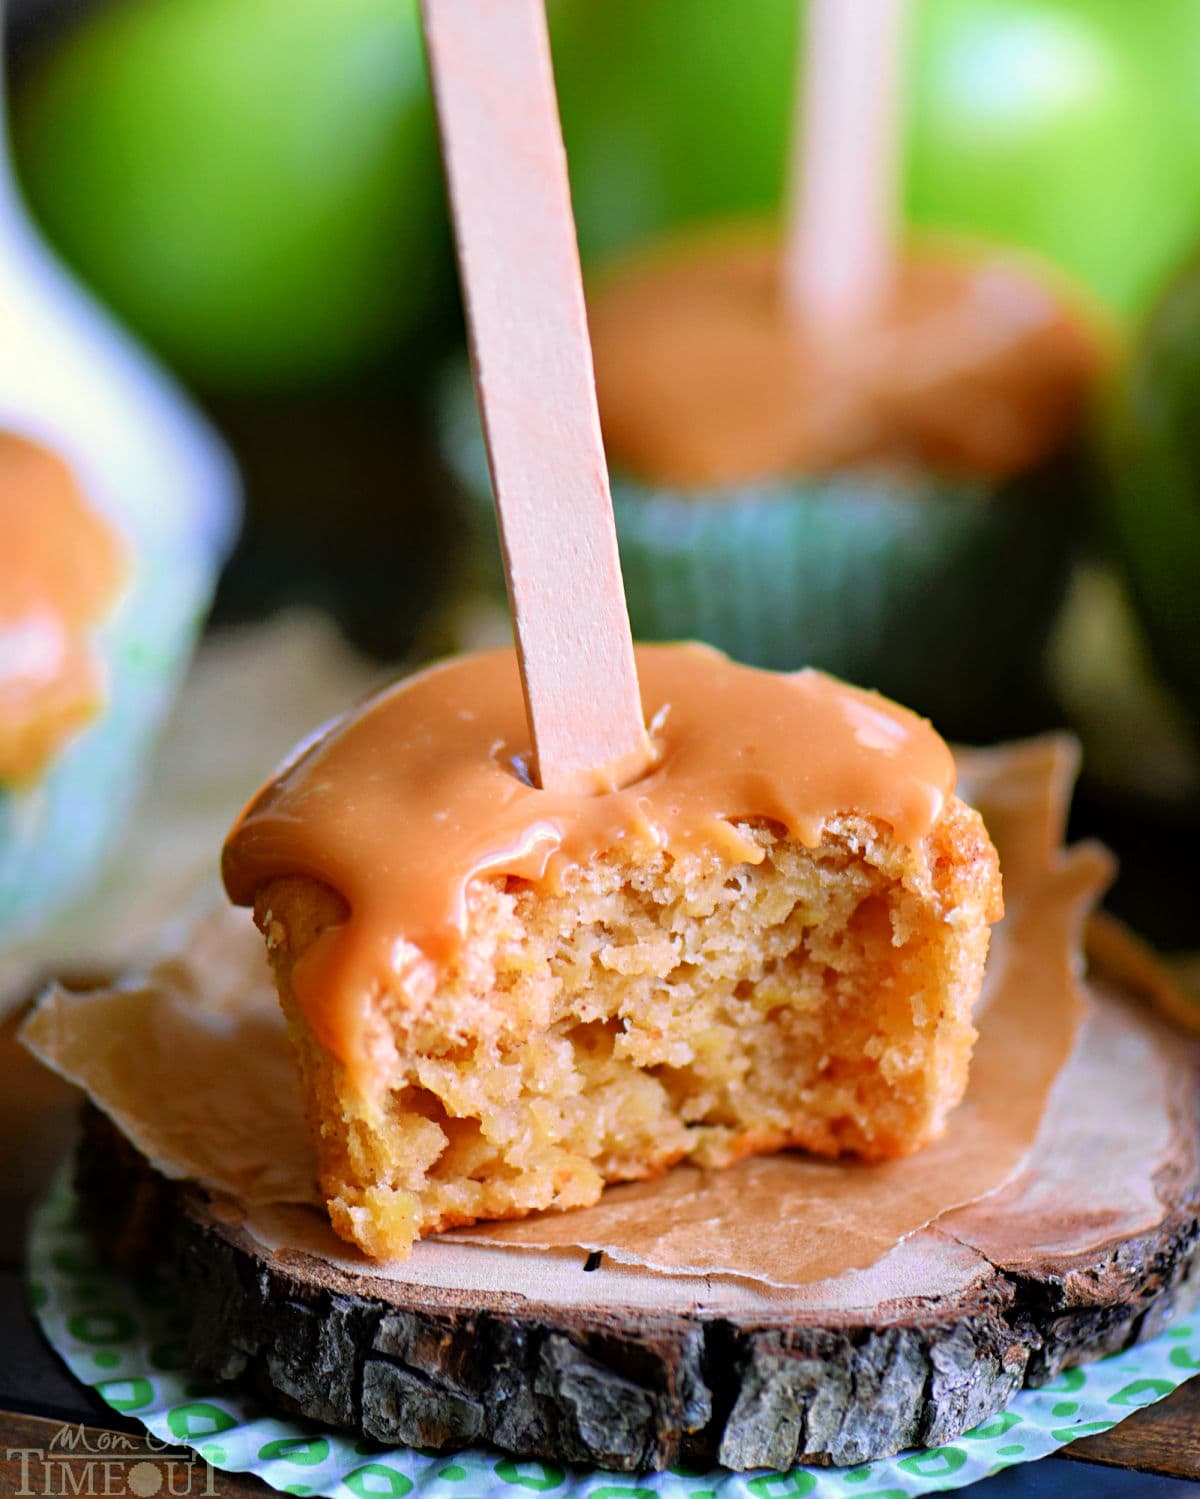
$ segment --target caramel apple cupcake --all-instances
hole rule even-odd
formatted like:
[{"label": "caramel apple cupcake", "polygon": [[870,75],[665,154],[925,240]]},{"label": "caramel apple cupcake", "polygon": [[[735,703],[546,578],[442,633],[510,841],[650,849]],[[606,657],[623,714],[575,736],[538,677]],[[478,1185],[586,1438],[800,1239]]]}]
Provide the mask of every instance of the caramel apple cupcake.
[{"label": "caramel apple cupcake", "polygon": [[657,755],[654,769],[633,785],[598,796],[563,796],[530,785],[526,721],[515,655],[504,650],[453,659],[390,688],[324,730],[251,801],[225,845],[224,878],[233,901],[250,906],[265,937],[298,1059],[324,1196],[336,1231],[375,1258],[406,1256],[416,1238],[456,1225],[594,1203],[606,1183],[653,1177],[683,1159],[713,1168],[786,1147],[876,1160],[916,1151],[940,1135],[966,1084],[990,926],[1002,914],[998,861],[979,816],[956,797],[953,756],[926,721],[886,700],[810,670],[783,676],[739,665],[703,646],[639,647],[638,670]]},{"label": "caramel apple cupcake", "polygon": [[[873,322],[830,342],[807,333],[784,306],[778,243],[765,228],[712,231],[651,248],[614,265],[591,285],[589,315],[599,400],[631,620],[639,639],[704,639],[742,660],[779,670],[813,665],[910,703],[952,735],[979,741],[1042,726],[1044,648],[1077,553],[1089,476],[1082,435],[1095,388],[1113,359],[1114,336],[1085,300],[1038,265],[977,246],[925,246],[904,260],[890,297]],[[483,575],[501,586],[489,481],[469,381],[462,370],[449,376],[442,397],[442,447],[466,510]]]}]

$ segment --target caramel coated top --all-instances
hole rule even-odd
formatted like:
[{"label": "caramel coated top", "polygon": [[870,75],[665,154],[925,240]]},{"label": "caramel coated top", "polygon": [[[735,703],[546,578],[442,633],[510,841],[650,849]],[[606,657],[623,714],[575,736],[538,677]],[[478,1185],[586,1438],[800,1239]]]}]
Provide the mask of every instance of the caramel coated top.
[{"label": "caramel coated top", "polygon": [[225,885],[234,902],[249,905],[267,883],[282,876],[305,875],[336,889],[350,906],[347,921],[322,933],[293,971],[297,998],[316,1035],[368,1087],[380,1065],[369,1044],[370,997],[425,957],[440,965],[453,957],[463,937],[468,882],[480,875],[512,876],[557,886],[566,870],[618,845],[718,852],[732,860],[758,862],[762,852],[732,824],[739,819],[768,819],[814,847],[828,817],[853,811],[886,822],[909,846],[919,842],[935,822],[956,781],[952,755],[930,724],[887,700],[810,670],[785,676],[742,666],[703,646],[640,646],[637,656],[642,695],[657,753],[656,766],[638,782],[601,796],[565,795],[539,790],[523,776],[530,744],[515,654],[505,649],[456,658],[395,685],[325,729],[251,801],[228,838],[222,859]]},{"label": "caramel coated top", "polygon": [[829,343],[807,335],[785,307],[776,245],[764,234],[743,232],[693,241],[638,257],[613,270],[592,289],[589,314],[602,425],[610,462],[644,479],[692,488],[874,464],[1003,477],[1027,469],[1062,445],[1078,425],[1090,387],[1110,356],[1099,328],[1009,261],[947,250],[916,254],[903,263],[890,298],[874,323]]},{"label": "caramel coated top", "polygon": [[0,431],[0,784],[17,783],[36,775],[64,740],[94,714],[103,697],[102,671],[88,635],[112,603],[124,572],[122,547],[111,529],[86,501],[68,464],[54,453],[16,434]]}]

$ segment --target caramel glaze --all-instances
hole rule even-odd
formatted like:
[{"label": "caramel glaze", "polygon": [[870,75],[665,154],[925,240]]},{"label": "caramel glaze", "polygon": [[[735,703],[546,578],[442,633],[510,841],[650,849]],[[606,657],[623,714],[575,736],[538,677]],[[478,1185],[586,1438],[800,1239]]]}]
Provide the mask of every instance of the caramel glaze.
[{"label": "caramel glaze", "polygon": [[124,573],[124,555],[117,536],[87,502],[69,465],[50,450],[15,434],[0,431],[0,784],[18,784],[35,776],[66,739],[95,713],[103,698],[103,673],[89,634],[113,602]]},{"label": "caramel glaze", "polygon": [[1113,354],[1100,321],[1007,258],[948,248],[918,252],[902,263],[890,296],[872,322],[827,342],[806,334],[784,307],[777,246],[766,233],[743,230],[696,239],[641,255],[613,269],[590,290],[589,313],[600,413],[611,464],[648,481],[694,488],[824,471],[852,465],[879,465],[1004,478],[1029,468],[1058,449],[1078,428],[1091,389]]},{"label": "caramel glaze", "polygon": [[365,1092],[381,1082],[381,1066],[367,1040],[371,997],[428,958],[437,967],[452,959],[464,938],[467,884],[477,876],[512,876],[560,889],[565,871],[615,847],[715,852],[735,861],[759,862],[762,851],[733,825],[737,819],[768,819],[814,847],[828,817],[854,811],[885,822],[910,847],[926,836],[955,785],[955,765],[947,746],[927,722],[885,699],[809,669],[785,676],[738,665],[705,646],[671,645],[638,647],[637,666],[657,756],[654,768],[636,783],[601,795],[564,795],[536,789],[522,775],[530,744],[515,654],[505,649],[456,658],[393,686],[322,731],[251,800],[224,845],[223,878],[233,902],[249,906],[270,880],[299,875],[322,881],[346,899],[349,917],[321,934],[293,970],[297,1001],[319,1041],[344,1062]]}]

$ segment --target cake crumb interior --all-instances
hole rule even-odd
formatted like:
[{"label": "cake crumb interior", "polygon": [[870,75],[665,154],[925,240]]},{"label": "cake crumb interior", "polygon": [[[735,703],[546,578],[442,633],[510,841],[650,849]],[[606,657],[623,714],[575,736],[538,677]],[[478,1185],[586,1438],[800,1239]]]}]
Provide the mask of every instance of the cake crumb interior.
[{"label": "cake crumb interior", "polygon": [[454,1226],[594,1203],[606,1183],[655,1176],[680,1160],[721,1168],[746,1155],[790,1147],[877,1160],[908,1153],[936,1138],[964,1089],[975,1032],[970,1011],[981,984],[990,922],[1000,915],[996,858],[978,815],[955,799],[919,850],[905,849],[886,826],[854,814],[831,819],[818,848],[803,847],[770,822],[739,822],[762,856],[758,864],[619,847],[568,874],[554,891],[515,879],[476,879],[469,888],[467,930],[457,959],[437,975],[414,948],[404,981],[382,982],[371,1009],[395,1048],[396,1064],[381,1095],[361,1095],[305,1023],[292,983],[293,967],[321,931],[352,916],[341,896],[315,881],[290,876],[261,890],[255,915],[264,930],[301,1070],[333,1227],[376,1259],[405,1255],[416,1237]]}]

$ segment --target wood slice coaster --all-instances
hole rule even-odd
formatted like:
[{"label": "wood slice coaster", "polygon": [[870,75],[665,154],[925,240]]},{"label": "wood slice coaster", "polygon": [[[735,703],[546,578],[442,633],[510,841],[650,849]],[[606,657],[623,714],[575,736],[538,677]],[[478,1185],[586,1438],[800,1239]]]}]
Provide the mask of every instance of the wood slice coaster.
[{"label": "wood slice coaster", "polygon": [[267,1248],[196,1188],[160,1177],[99,1113],[91,1110],[77,1162],[81,1199],[100,1242],[127,1266],[165,1266],[191,1312],[192,1358],[209,1375],[246,1382],[278,1407],[388,1443],[437,1448],[487,1442],[516,1455],[636,1471],[711,1459],[735,1469],[865,1461],[909,1447],[941,1444],[986,1418],[1020,1388],[1154,1334],[1187,1295],[1200,1232],[1200,1063],[1194,1047],[1109,987],[1092,986],[1094,1006],[1075,1055],[1058,1083],[1035,1151],[1017,1179],[990,1198],[950,1214],[906,1240],[873,1267],[814,1285],[781,1289],[730,1277],[666,1276],[583,1255],[451,1246],[393,1274],[359,1274],[307,1253]]}]

